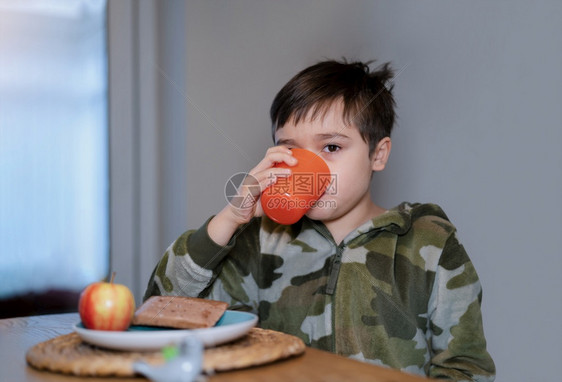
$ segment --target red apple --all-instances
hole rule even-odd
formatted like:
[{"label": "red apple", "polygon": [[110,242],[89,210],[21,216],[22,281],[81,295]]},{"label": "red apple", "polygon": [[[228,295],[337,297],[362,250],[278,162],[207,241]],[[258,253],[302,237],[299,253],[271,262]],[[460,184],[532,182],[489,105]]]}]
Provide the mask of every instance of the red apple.
[{"label": "red apple", "polygon": [[84,326],[89,329],[116,331],[124,331],[129,327],[135,312],[135,303],[134,298],[130,290],[124,285],[113,283],[114,273],[110,282],[98,282],[90,284],[82,291],[79,301],[79,312],[81,320]]}]

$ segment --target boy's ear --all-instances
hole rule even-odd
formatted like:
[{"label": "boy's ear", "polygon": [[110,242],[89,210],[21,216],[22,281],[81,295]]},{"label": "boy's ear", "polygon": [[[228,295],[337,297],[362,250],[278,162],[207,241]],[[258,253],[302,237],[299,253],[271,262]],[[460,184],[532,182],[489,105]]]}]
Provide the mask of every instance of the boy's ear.
[{"label": "boy's ear", "polygon": [[372,171],[382,171],[385,167],[390,155],[391,147],[392,146],[390,137],[385,137],[378,142],[376,146],[375,151],[372,158]]}]

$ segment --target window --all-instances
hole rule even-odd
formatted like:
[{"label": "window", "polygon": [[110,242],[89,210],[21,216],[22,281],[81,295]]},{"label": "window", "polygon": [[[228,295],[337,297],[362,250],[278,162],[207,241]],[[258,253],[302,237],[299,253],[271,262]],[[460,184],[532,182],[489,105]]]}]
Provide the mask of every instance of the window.
[{"label": "window", "polygon": [[0,0],[0,299],[22,294],[52,290],[80,291],[86,284],[106,277],[109,265],[109,214],[107,92],[106,3],[102,0]]}]

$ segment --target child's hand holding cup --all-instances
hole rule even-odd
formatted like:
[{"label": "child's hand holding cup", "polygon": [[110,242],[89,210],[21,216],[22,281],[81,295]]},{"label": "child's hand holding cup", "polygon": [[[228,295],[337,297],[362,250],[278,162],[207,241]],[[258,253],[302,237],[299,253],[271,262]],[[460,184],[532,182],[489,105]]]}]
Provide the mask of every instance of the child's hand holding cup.
[{"label": "child's hand holding cup", "polygon": [[274,184],[265,189],[261,196],[261,205],[265,214],[274,221],[280,224],[288,225],[293,224],[300,220],[307,212],[317,202],[326,190],[330,183],[331,179],[330,171],[324,160],[319,156],[309,150],[294,148],[292,150],[293,156],[299,161],[295,166],[289,166],[284,163],[278,163],[273,167],[281,167],[290,168],[292,171],[291,176],[278,178]]}]

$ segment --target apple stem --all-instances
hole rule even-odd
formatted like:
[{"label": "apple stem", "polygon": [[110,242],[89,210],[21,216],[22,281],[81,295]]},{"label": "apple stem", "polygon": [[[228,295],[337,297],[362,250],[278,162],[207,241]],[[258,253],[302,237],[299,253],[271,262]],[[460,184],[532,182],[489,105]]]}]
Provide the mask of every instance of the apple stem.
[{"label": "apple stem", "polygon": [[113,273],[112,271],[112,275],[111,278],[110,283],[113,284],[116,273],[115,270]]}]

